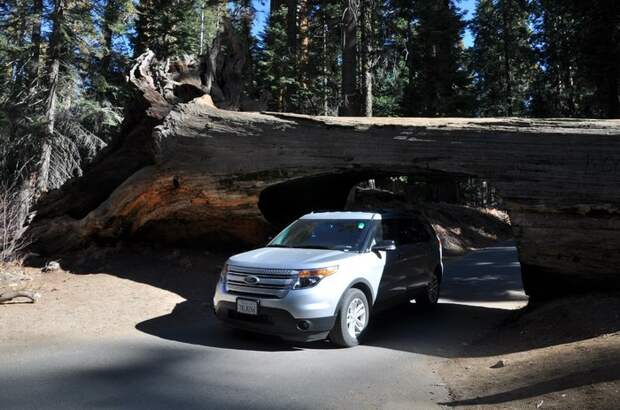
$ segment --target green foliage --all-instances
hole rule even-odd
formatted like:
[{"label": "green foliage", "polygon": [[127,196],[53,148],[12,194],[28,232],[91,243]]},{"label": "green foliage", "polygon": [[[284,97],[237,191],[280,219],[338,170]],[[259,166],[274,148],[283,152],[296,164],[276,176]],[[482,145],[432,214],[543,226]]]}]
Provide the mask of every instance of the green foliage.
[{"label": "green foliage", "polygon": [[147,49],[151,49],[159,57],[163,58],[183,54],[199,54],[200,48],[201,11],[204,5],[202,1],[192,0],[141,0],[137,6],[138,16],[136,27],[137,34],[134,43],[135,55],[139,55]]},{"label": "green foliage", "polygon": [[529,24],[529,12],[524,0],[479,0],[471,27],[476,38],[471,55],[471,67],[475,73],[476,94],[478,99],[476,113],[482,116],[509,116],[526,114],[528,109],[531,84],[536,72],[535,56],[530,41],[532,34]]},{"label": "green foliage", "polygon": [[462,38],[465,27],[462,14],[451,1],[439,2],[432,0],[420,0],[413,3],[403,16],[408,17],[407,23],[409,80],[406,87],[402,110],[406,115],[421,116],[451,116],[468,115],[471,111],[471,103],[470,76],[465,67],[465,55],[462,42]]},{"label": "green foliage", "polygon": [[285,111],[297,105],[298,102],[296,92],[299,88],[296,79],[296,56],[291,54],[288,45],[286,26],[286,18],[287,10],[285,6],[270,15],[268,26],[265,32],[263,42],[263,47],[259,52],[259,60],[258,64],[260,84],[270,95],[270,108],[279,111]]}]

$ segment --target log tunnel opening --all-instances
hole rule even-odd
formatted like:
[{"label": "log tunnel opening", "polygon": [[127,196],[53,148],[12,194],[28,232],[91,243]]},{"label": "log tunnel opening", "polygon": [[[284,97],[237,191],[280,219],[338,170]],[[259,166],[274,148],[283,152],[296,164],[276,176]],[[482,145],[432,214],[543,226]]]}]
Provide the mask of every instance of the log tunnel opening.
[{"label": "log tunnel opening", "polygon": [[481,208],[502,206],[502,201],[496,189],[485,180],[477,177],[422,169],[410,174],[380,170],[356,170],[302,177],[272,185],[264,189],[259,196],[258,206],[265,219],[277,228],[281,228],[303,215],[312,212],[346,210],[348,201],[350,206],[352,191],[356,189],[373,189],[378,195],[377,201],[399,202],[413,208],[423,203],[441,203],[472,206]]},{"label": "log tunnel opening", "polygon": [[[281,229],[304,214],[314,211],[324,211],[390,209],[416,209],[425,214],[436,230],[444,245],[444,254],[456,256],[470,248],[489,248],[476,254],[466,272],[450,272],[450,282],[444,291],[444,297],[457,301],[465,295],[470,300],[493,302],[520,301],[525,299],[517,254],[512,243],[513,237],[507,214],[502,209],[502,201],[496,189],[485,180],[480,178],[421,170],[417,173],[405,175],[395,172],[363,170],[303,177],[273,185],[263,190],[259,197],[259,209],[276,231]],[[494,215],[488,208],[499,208]],[[496,215],[506,216],[505,221]]]},{"label": "log tunnel opening", "polygon": [[351,188],[360,182],[371,178],[377,174],[367,171],[358,171],[329,174],[325,174],[300,178],[273,185],[262,191],[259,196],[258,207],[265,218],[276,228],[281,228],[303,215],[313,211],[328,210],[343,210],[345,206]]}]

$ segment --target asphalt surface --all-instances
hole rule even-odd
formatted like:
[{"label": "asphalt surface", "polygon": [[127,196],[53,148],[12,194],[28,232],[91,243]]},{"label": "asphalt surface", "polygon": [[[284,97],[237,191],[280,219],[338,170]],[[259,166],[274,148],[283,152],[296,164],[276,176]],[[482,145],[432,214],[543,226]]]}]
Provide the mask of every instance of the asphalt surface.
[{"label": "asphalt surface", "polygon": [[0,409],[74,409],[97,408],[192,409],[301,409],[334,408],[353,409],[368,408],[403,409],[440,407],[435,403],[450,402],[449,389],[437,373],[437,365],[446,358],[459,357],[463,347],[481,337],[525,300],[521,287],[519,267],[515,247],[508,245],[481,250],[447,263],[441,303],[433,312],[422,312],[413,304],[374,316],[364,345],[349,349],[339,349],[326,342],[307,344],[289,344],[274,338],[242,334],[226,328],[215,321],[207,305],[189,300],[180,304],[168,315],[146,319],[121,337],[47,342],[43,340],[31,341],[26,345],[0,345]]}]

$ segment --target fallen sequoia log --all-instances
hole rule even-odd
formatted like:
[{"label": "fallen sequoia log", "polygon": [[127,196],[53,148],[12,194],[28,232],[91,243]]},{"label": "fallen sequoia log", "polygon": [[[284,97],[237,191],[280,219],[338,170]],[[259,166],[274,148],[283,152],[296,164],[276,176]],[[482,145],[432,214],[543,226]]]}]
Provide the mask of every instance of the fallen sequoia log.
[{"label": "fallen sequoia log", "polygon": [[127,238],[167,242],[188,241],[203,247],[226,243],[260,244],[279,225],[308,210],[343,207],[349,190],[357,182],[377,175],[444,174],[485,177],[499,190],[510,213],[527,291],[540,297],[569,289],[620,285],[620,121],[570,120],[427,118],[334,118],[275,113],[230,112],[214,106],[202,77],[203,64],[190,59],[159,62],[149,53],[140,57],[129,78],[140,93],[125,122],[120,142],[83,176],[50,195],[42,203],[32,230],[40,250],[53,253],[77,247],[90,240],[111,241]]}]

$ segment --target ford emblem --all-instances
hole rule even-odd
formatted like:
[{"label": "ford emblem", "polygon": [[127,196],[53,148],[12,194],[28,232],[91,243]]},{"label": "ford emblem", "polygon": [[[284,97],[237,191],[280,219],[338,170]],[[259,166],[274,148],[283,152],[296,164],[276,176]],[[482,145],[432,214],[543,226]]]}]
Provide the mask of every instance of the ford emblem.
[{"label": "ford emblem", "polygon": [[244,279],[245,283],[251,285],[257,284],[260,280],[258,277],[254,276],[246,276]]}]

